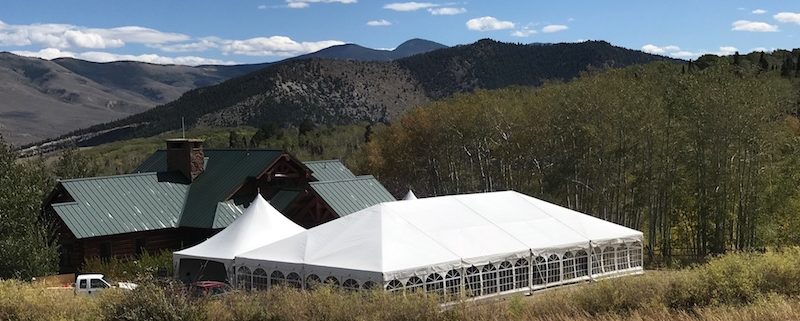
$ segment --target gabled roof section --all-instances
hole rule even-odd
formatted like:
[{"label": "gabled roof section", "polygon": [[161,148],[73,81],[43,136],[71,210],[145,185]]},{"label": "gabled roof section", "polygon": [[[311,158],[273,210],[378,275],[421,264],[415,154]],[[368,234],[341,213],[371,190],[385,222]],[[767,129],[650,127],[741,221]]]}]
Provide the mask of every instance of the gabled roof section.
[{"label": "gabled roof section", "polygon": [[352,179],[357,177],[338,159],[331,160],[309,161],[304,163],[308,168],[312,170],[312,176],[319,181],[334,181]]},{"label": "gabled roof section", "polygon": [[178,173],[143,173],[103,177],[76,179],[60,181],[59,184],[76,202],[52,204],[54,210],[78,239],[100,236],[166,228],[177,227],[183,206],[189,190],[188,182]]},{"label": "gabled roof section", "polygon": [[373,176],[369,175],[344,180],[312,182],[310,184],[311,188],[341,217],[383,202],[392,202],[397,200]]}]

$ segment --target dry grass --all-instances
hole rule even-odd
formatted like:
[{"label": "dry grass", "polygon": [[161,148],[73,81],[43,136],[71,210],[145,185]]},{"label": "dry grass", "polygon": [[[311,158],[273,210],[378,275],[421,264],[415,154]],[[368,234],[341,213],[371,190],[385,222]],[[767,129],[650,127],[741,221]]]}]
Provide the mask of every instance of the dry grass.
[{"label": "dry grass", "polygon": [[544,321],[563,320],[800,320],[800,249],[794,248],[765,254],[734,254],[713,260],[707,264],[687,270],[649,272],[643,276],[624,277],[543,292],[530,297],[516,295],[499,300],[457,304],[442,311],[435,297],[420,295],[391,295],[379,291],[368,293],[347,293],[328,288],[311,291],[280,289],[267,292],[236,292],[213,298],[191,298],[178,285],[147,283],[133,292],[111,291],[97,298],[80,297],[63,290],[49,290],[18,281],[0,281],[0,320],[259,320],[285,321],[316,320],[334,321],[339,320],[518,320]]}]

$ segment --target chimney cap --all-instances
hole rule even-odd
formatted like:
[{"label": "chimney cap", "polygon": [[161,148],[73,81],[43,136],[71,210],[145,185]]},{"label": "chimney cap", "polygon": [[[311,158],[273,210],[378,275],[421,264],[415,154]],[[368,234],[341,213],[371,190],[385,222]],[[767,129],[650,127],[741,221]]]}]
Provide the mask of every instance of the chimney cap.
[{"label": "chimney cap", "polygon": [[166,142],[199,142],[201,143],[205,141],[202,139],[197,139],[179,138],[174,138],[170,139],[166,139]]}]

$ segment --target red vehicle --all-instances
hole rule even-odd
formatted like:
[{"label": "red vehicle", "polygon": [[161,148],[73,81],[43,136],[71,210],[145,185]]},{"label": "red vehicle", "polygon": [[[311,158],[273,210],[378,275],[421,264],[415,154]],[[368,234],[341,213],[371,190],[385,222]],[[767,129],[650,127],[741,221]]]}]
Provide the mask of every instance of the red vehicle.
[{"label": "red vehicle", "polygon": [[191,294],[197,296],[217,296],[231,291],[232,287],[228,284],[224,282],[216,281],[197,281],[199,282],[192,283],[189,288]]}]

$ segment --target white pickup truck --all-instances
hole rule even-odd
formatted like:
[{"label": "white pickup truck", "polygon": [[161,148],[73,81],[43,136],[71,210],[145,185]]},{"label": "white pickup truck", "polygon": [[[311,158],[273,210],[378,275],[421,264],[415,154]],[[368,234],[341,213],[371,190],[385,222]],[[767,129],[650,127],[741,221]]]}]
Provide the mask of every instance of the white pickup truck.
[{"label": "white pickup truck", "polygon": [[116,287],[121,289],[132,290],[138,286],[134,283],[120,282],[115,286],[110,285],[104,278],[103,274],[82,274],[77,277],[74,287],[74,294],[90,295],[94,295],[108,288]]}]

